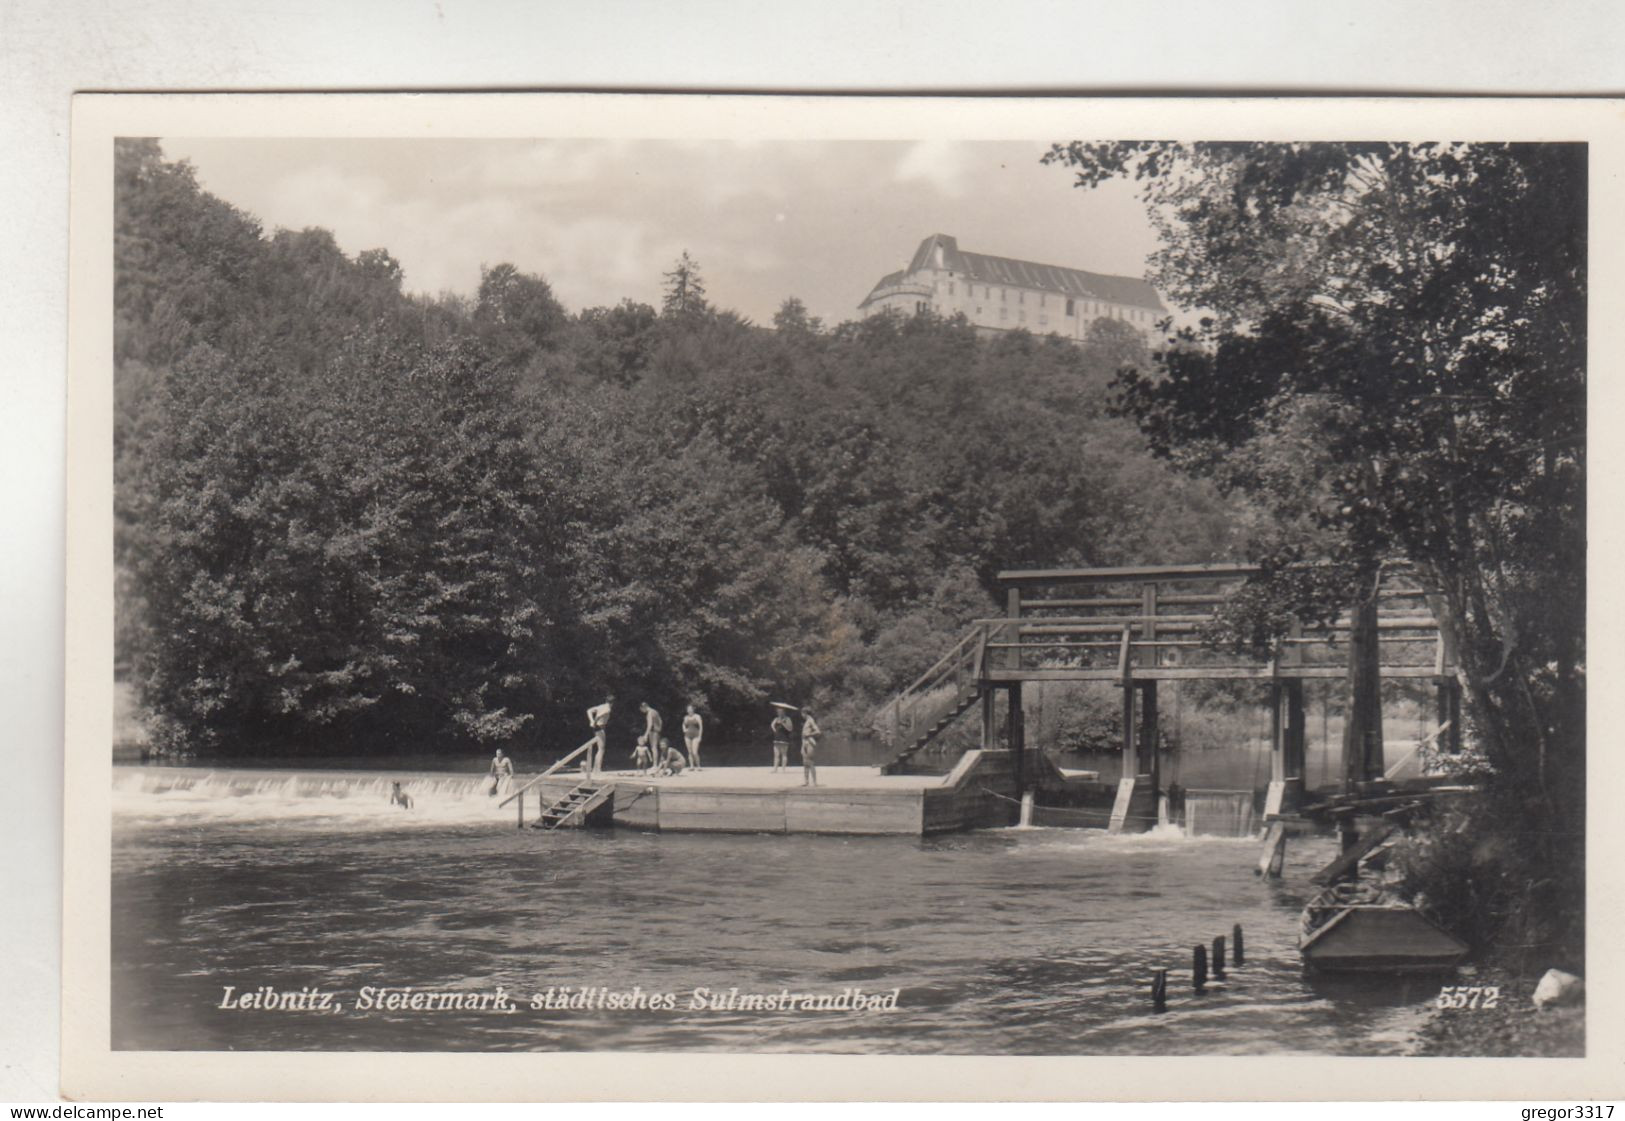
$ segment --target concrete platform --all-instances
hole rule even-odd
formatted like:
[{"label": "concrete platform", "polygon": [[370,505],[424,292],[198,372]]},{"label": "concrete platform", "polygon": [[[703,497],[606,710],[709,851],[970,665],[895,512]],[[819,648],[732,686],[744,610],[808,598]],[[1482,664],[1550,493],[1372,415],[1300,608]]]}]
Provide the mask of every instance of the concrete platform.
[{"label": "concrete platform", "polygon": [[[658,831],[921,835],[972,828],[1014,824],[1018,815],[1013,760],[1008,752],[969,751],[950,775],[882,775],[873,766],[818,767],[818,786],[803,786],[800,767],[778,774],[765,767],[714,768],[667,777],[641,776],[629,771],[609,771],[598,778],[614,785],[613,797],[587,823]],[[539,789],[546,803],[563,797],[583,779],[577,771],[546,777],[527,795],[526,824],[534,821],[540,811],[534,796]]]}]

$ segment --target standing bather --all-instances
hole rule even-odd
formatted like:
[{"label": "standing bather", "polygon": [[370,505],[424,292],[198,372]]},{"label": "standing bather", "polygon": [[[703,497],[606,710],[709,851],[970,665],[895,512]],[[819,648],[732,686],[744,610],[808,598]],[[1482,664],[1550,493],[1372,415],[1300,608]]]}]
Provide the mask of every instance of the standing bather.
[{"label": "standing bather", "polygon": [[787,770],[788,753],[794,726],[790,718],[782,708],[776,708],[774,718],[770,726],[772,738],[773,764],[770,772],[779,772]]},{"label": "standing bather", "polygon": [[804,779],[803,786],[816,786],[816,747],[821,731],[810,708],[802,708],[803,721],[801,732],[801,749]]},{"label": "standing bather", "polygon": [[682,730],[690,769],[697,771],[700,769],[700,750],[703,731],[703,721],[692,703],[687,706],[687,711],[682,722]]},{"label": "standing bather", "polygon": [[659,756],[659,748],[662,738],[663,721],[658,712],[647,702],[640,702],[640,708],[645,715],[645,724],[644,735],[649,746],[656,751],[657,759]]},{"label": "standing bather", "polygon": [[607,737],[607,728],[611,718],[614,696],[610,695],[602,704],[587,709],[589,725],[593,730],[593,736],[586,751],[586,758],[583,765],[584,777],[591,779],[596,772],[602,771]]}]

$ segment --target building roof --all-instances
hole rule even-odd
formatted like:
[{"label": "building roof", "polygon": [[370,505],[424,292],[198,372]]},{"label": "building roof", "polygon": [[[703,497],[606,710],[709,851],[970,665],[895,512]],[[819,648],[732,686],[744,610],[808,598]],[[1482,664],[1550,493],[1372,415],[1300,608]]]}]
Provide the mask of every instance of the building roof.
[{"label": "building roof", "polygon": [[876,290],[898,283],[904,276],[929,268],[945,268],[972,282],[999,284],[1047,291],[1069,296],[1140,307],[1159,312],[1165,309],[1155,289],[1143,279],[1109,275],[985,254],[961,251],[951,235],[933,234],[923,240],[905,272],[889,274],[876,285]]}]

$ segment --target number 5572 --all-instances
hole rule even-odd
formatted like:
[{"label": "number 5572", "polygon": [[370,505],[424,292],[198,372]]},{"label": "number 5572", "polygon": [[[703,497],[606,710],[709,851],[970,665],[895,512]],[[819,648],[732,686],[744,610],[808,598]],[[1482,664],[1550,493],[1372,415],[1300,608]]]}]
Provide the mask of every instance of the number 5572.
[{"label": "number 5572", "polygon": [[1457,1009],[1484,1010],[1496,1008],[1501,994],[1498,986],[1446,986],[1441,988],[1436,1001],[1436,1006],[1441,1009]]}]

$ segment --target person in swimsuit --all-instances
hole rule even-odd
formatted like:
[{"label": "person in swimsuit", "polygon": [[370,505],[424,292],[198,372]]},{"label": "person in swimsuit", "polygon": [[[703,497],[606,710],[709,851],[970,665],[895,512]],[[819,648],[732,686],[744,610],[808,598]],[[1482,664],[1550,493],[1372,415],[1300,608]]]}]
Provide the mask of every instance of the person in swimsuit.
[{"label": "person in swimsuit", "polygon": [[514,772],[512,760],[504,755],[503,751],[499,747],[495,752],[490,766],[489,773],[493,781],[489,792],[489,796],[495,796],[503,786],[505,782],[512,779]]},{"label": "person in swimsuit", "polygon": [[662,776],[673,776],[682,773],[686,765],[685,757],[671,745],[669,739],[663,738],[661,742],[660,765],[656,773]]},{"label": "person in swimsuit", "polygon": [[657,759],[660,754],[658,747],[663,741],[662,734],[663,722],[658,712],[646,702],[640,702],[640,708],[645,716],[645,725],[644,734],[650,747],[656,749]]},{"label": "person in swimsuit", "polygon": [[602,770],[607,738],[607,728],[610,721],[614,696],[610,695],[602,704],[587,709],[589,725],[593,730],[593,737],[585,754],[583,765],[584,776],[590,779],[596,771]]},{"label": "person in swimsuit", "polygon": [[696,771],[700,770],[700,749],[703,730],[703,722],[694,704],[689,704],[682,722],[682,730],[690,768]]},{"label": "person in swimsuit", "polygon": [[404,809],[408,810],[412,809],[413,801],[410,795],[403,791],[399,781],[395,781],[392,788],[391,803],[400,805]]},{"label": "person in swimsuit", "polygon": [[803,785],[816,786],[816,747],[818,738],[821,733],[810,708],[802,708],[803,722],[801,732],[801,750],[804,778]]},{"label": "person in swimsuit", "polygon": [[780,772],[787,769],[788,752],[794,725],[783,709],[776,709],[774,718],[771,724],[773,763],[770,773]]},{"label": "person in swimsuit", "polygon": [[635,746],[633,759],[638,775],[647,774],[652,768],[655,762],[654,753],[649,746],[646,737],[640,736]]}]

